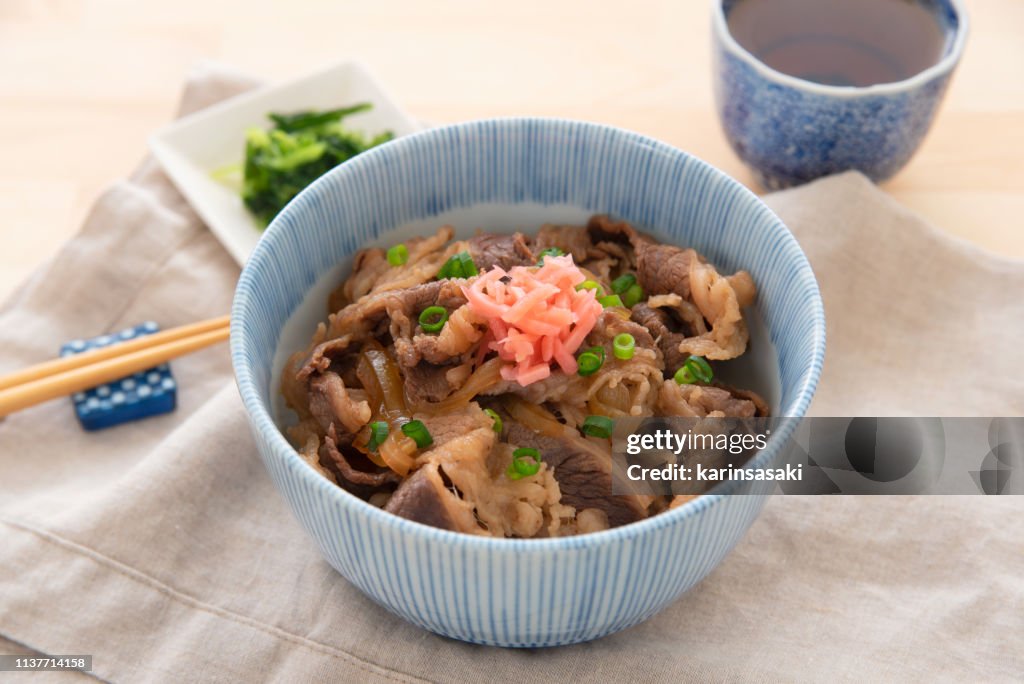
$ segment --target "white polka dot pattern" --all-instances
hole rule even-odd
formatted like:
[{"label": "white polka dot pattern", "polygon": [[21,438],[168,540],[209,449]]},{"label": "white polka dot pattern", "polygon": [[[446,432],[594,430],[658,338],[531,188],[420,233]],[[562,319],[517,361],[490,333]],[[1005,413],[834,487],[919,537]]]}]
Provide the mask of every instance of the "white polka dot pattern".
[{"label": "white polka dot pattern", "polygon": [[[176,405],[176,385],[168,365],[162,364],[146,371],[72,395],[71,399],[77,416],[84,429],[92,431],[139,419],[172,411]],[[65,344],[59,352],[62,357],[107,346],[157,332],[159,328],[155,322],[147,322],[138,326],[86,340],[74,340]]]}]

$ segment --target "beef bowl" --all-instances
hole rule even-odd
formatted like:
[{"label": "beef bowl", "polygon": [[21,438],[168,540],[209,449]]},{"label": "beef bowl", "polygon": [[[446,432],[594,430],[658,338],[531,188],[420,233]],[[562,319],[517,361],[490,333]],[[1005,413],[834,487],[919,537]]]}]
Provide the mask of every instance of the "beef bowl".
[{"label": "beef bowl", "polygon": [[[499,119],[432,129],[375,148],[327,173],[295,198],[270,225],[242,272],[232,310],[231,351],[236,378],[260,455],[277,488],[329,564],[372,599],[415,625],[458,640],[509,647],[555,646],[599,638],[651,617],[696,584],[738,543],[764,506],[765,496],[710,493],[693,499],[613,497],[603,449],[611,450],[598,415],[680,415],[694,411],[802,417],[811,401],[824,357],[824,318],[816,280],[795,239],[775,215],[739,183],[683,151],[637,134],[591,123],[541,119]],[[785,421],[756,459],[772,460],[795,421]],[[704,379],[697,357],[715,366],[716,380]],[[699,376],[675,382],[675,368]]]}]

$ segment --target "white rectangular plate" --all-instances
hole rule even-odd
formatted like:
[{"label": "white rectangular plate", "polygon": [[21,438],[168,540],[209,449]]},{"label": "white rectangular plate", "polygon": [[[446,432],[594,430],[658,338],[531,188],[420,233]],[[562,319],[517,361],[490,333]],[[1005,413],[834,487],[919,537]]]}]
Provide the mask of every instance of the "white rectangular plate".
[{"label": "white rectangular plate", "polygon": [[373,104],[372,110],[345,118],[346,125],[370,135],[389,130],[399,137],[419,130],[417,123],[399,108],[363,65],[355,62],[346,62],[312,75],[277,85],[263,87],[227,100],[183,118],[157,132],[150,140],[150,146],[156,158],[177,187],[238,263],[243,265],[262,234],[262,230],[244,206],[236,190],[212,178],[212,171],[243,161],[246,129],[255,126],[269,127],[268,112],[290,112],[307,109],[330,109],[367,101]]}]

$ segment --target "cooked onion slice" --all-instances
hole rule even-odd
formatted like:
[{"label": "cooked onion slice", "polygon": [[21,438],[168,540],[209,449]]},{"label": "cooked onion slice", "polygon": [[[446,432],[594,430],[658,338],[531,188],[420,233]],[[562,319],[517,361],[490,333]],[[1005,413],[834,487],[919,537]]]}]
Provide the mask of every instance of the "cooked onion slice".
[{"label": "cooked onion slice", "polygon": [[506,395],[502,399],[505,408],[513,419],[541,434],[552,437],[561,437],[571,432],[575,432],[557,420],[553,414],[541,406],[529,403],[521,398],[513,395]]},{"label": "cooked onion slice", "polygon": [[414,466],[414,456],[418,448],[416,442],[399,430],[391,430],[388,437],[379,447],[378,452],[385,465],[404,478]]},{"label": "cooked onion slice", "polygon": [[467,380],[464,385],[442,401],[437,403],[421,402],[414,405],[414,412],[425,412],[432,413],[447,412],[464,407],[475,397],[499,382],[503,363],[500,358],[495,357],[479,366]]}]

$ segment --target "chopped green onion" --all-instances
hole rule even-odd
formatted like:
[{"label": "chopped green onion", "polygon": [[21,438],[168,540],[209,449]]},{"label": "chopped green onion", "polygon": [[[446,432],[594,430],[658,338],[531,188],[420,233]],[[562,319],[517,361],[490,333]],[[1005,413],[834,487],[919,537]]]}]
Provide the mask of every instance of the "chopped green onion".
[{"label": "chopped green onion", "polygon": [[703,357],[697,356],[690,356],[685,363],[684,366],[690,369],[691,373],[699,380],[708,384],[713,378],[713,372],[711,366]]},{"label": "chopped green onion", "polygon": [[386,421],[376,421],[370,424],[370,438],[367,445],[368,451],[376,451],[381,443],[386,439],[389,433],[389,427]]},{"label": "chopped green onion", "polygon": [[452,256],[445,262],[439,270],[436,276],[437,279],[443,279],[457,277],[461,276],[461,264],[456,256]]},{"label": "chopped green onion", "polygon": [[424,448],[429,446],[433,443],[433,439],[423,422],[419,420],[412,420],[402,425],[401,429],[404,434],[414,440],[418,448]]},{"label": "chopped green onion", "polygon": [[577,360],[578,362],[578,374],[581,376],[588,376],[600,369],[604,362],[605,352],[603,346],[596,346],[588,349],[581,353]]},{"label": "chopped green onion", "polygon": [[436,333],[441,331],[449,316],[448,312],[444,307],[438,306],[430,306],[423,310],[419,317],[419,323],[423,330],[429,333]]},{"label": "chopped green onion", "polygon": [[495,432],[500,434],[503,426],[503,422],[499,414],[492,409],[488,408],[483,410],[485,414],[492,418],[493,422],[493,428]]},{"label": "chopped green onion", "polygon": [[614,421],[610,418],[598,415],[591,415],[586,418],[581,427],[582,432],[587,435],[602,438],[607,438],[611,437],[614,427]]},{"label": "chopped green onion", "polygon": [[478,275],[479,272],[472,259],[471,255],[468,252],[464,251],[457,255],[460,261],[462,273],[460,277],[467,278]]},{"label": "chopped green onion", "polygon": [[613,351],[616,358],[624,360],[630,359],[634,356],[635,340],[631,334],[623,333],[615,336],[613,340]]},{"label": "chopped green onion", "polygon": [[625,306],[631,308],[643,300],[645,294],[643,288],[638,284],[633,284],[622,296]]},{"label": "chopped green onion", "polygon": [[468,252],[464,251],[450,257],[441,268],[438,272],[436,277],[439,279],[452,278],[467,278],[478,274],[478,270],[473,261],[471,256]]},{"label": "chopped green onion", "polygon": [[619,306],[620,307],[624,305],[619,295],[611,295],[603,296],[598,298],[598,302],[602,304],[602,306],[606,308]]},{"label": "chopped green onion", "polygon": [[605,292],[602,286],[597,281],[591,280],[587,280],[575,287],[576,291],[589,290],[595,290],[595,296],[599,298],[605,296]]},{"label": "chopped green onion", "polygon": [[402,242],[388,249],[386,254],[388,263],[393,266],[399,266],[404,264],[408,261],[409,255],[407,247]]},{"label": "chopped green onion", "polygon": [[589,352],[585,352],[578,357],[578,374],[581,376],[587,376],[591,375],[601,368],[602,362],[598,356]]},{"label": "chopped green onion", "polygon": [[703,357],[691,355],[677,371],[674,377],[675,381],[680,384],[693,384],[699,381],[705,383],[710,383],[713,377],[713,372],[708,362]]},{"label": "chopped green onion", "polygon": [[458,255],[453,255],[444,264],[438,274],[437,278],[458,278],[463,277],[462,268],[462,264]]},{"label": "chopped green onion", "polygon": [[540,251],[538,254],[538,259],[537,266],[542,266],[546,256],[562,256],[565,254],[564,251],[557,247],[550,247]]},{"label": "chopped green onion", "polygon": [[540,454],[537,449],[526,447],[518,448],[513,452],[513,460],[506,473],[509,479],[515,480],[534,475],[540,470]]},{"label": "chopped green onion", "polygon": [[635,285],[637,280],[634,274],[628,273],[613,280],[611,284],[611,289],[614,294],[622,295],[634,285]]}]

